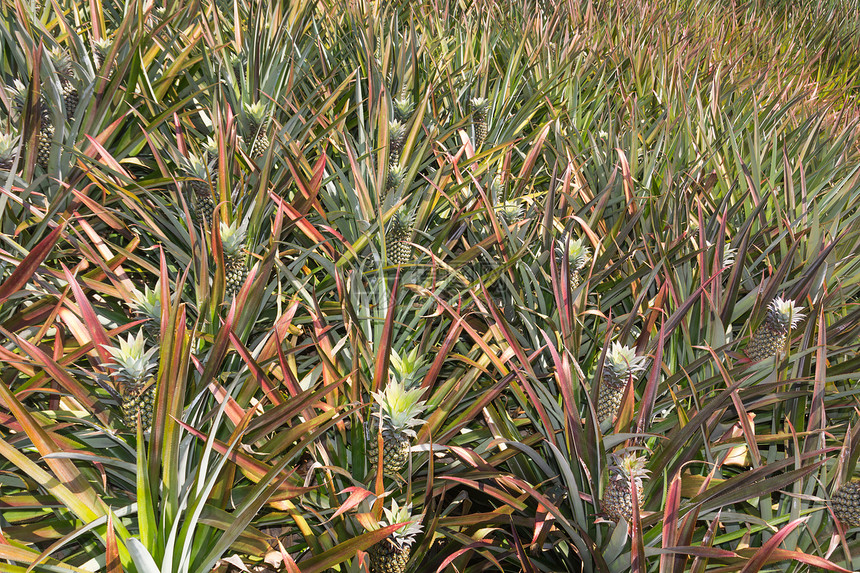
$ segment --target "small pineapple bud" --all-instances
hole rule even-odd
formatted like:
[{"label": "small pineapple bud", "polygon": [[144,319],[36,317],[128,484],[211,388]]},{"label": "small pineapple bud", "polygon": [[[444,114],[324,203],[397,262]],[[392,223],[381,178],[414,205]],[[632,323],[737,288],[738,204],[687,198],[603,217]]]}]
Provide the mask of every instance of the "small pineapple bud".
[{"label": "small pineapple bud", "polygon": [[409,242],[412,230],[412,218],[408,211],[405,207],[401,207],[395,213],[389,222],[388,232],[386,234],[386,252],[389,261],[395,265],[401,265],[409,263],[412,257],[412,248]]},{"label": "small pineapple bud", "polygon": [[245,104],[245,111],[247,119],[247,135],[252,141],[250,155],[255,158],[261,156],[268,148],[270,143],[266,132],[270,118],[264,103],[259,101],[252,104]]},{"label": "small pineapple bud", "polygon": [[497,207],[498,216],[509,225],[516,223],[522,217],[522,207],[517,201],[506,201]]},{"label": "small pineapple bud", "polygon": [[148,429],[151,424],[154,396],[153,385],[147,382],[151,375],[151,370],[156,367],[156,362],[151,358],[157,350],[157,346],[145,351],[145,342],[142,329],[135,338],[130,335],[127,340],[119,339],[119,347],[105,347],[106,351],[110,353],[114,360],[113,365],[117,370],[118,381],[117,385],[122,401],[124,423],[128,429],[133,430],[139,416],[143,428]]},{"label": "small pineapple bud", "polygon": [[[97,70],[101,69],[103,64],[107,61],[107,58],[110,53],[112,46],[112,41],[106,38],[102,38],[93,41],[93,61]],[[113,62],[109,62],[105,74],[109,79],[113,73]]]},{"label": "small pineapple bud", "polygon": [[157,338],[160,334],[161,310],[161,289],[159,280],[154,290],[146,286],[144,292],[136,291],[133,294],[134,300],[132,304],[135,312],[138,318],[147,320],[142,327],[150,337]]},{"label": "small pineapple bud", "polygon": [[52,124],[43,122],[42,127],[38,135],[37,146],[37,157],[36,162],[42,169],[47,170],[49,166],[52,145],[55,131]]},{"label": "small pineapple bud", "polygon": [[488,131],[488,120],[489,102],[488,98],[479,97],[471,99],[471,104],[473,111],[473,122],[475,138],[475,150],[480,149],[486,139]]},{"label": "small pineapple bud", "polygon": [[569,281],[571,290],[576,289],[579,285],[581,281],[581,271],[589,261],[590,257],[590,250],[583,243],[582,239],[573,239],[568,236],[560,240],[556,250],[558,259],[560,266],[566,254],[568,261],[568,265]]},{"label": "small pineapple bud", "polygon": [[838,488],[832,497],[830,504],[833,512],[839,521],[845,526],[849,528],[860,527],[860,480],[853,479]]},{"label": "small pineapple bud", "polygon": [[404,170],[400,164],[395,164],[390,166],[387,181],[387,187],[389,191],[399,189],[404,180],[405,176]]},{"label": "small pineapple bud", "polygon": [[764,321],[755,332],[745,351],[748,358],[753,361],[759,361],[774,355],[783,348],[788,334],[805,316],[802,312],[802,307],[795,306],[794,301],[784,299],[778,296],[770,304]]},{"label": "small pineapple bud", "polygon": [[245,261],[245,244],[247,233],[245,225],[235,221],[230,226],[221,221],[220,228],[224,257],[226,288],[226,294],[230,297],[235,297],[241,289],[248,275],[248,271]]},{"label": "small pineapple bud", "polygon": [[59,79],[62,90],[66,119],[71,121],[75,114],[79,100],[78,89],[74,86],[75,74],[71,57],[67,51],[60,48],[56,48],[50,52],[51,58]]},{"label": "small pineapple bud", "polygon": [[400,523],[406,524],[397,530],[388,537],[371,547],[368,551],[370,562],[370,572],[375,573],[404,573],[411,553],[411,547],[415,540],[415,536],[423,530],[419,520],[412,517],[412,504],[400,508],[393,499],[391,509],[383,508],[385,516],[379,523],[379,528]]},{"label": "small pineapple bud", "polygon": [[633,380],[645,367],[646,357],[637,356],[633,348],[614,342],[607,354],[603,369],[602,380],[598,400],[598,419],[601,423],[607,420],[613,420],[617,414],[628,382]]}]

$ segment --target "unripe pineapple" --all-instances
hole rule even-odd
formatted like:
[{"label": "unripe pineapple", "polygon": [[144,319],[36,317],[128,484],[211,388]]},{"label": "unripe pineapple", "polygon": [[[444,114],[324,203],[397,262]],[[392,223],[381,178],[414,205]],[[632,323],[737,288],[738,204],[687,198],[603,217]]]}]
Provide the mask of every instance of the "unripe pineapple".
[{"label": "unripe pineapple", "polygon": [[127,341],[119,338],[119,347],[104,347],[114,358],[114,365],[118,370],[118,379],[117,388],[122,399],[122,406],[124,423],[127,429],[134,431],[139,416],[144,431],[151,427],[155,385],[151,377],[151,370],[156,366],[156,362],[151,358],[157,350],[157,346],[145,351],[145,343],[142,329],[135,338],[130,333]]},{"label": "unripe pineapple", "polygon": [[473,122],[475,138],[475,150],[480,149],[486,139],[488,131],[488,120],[489,102],[488,98],[479,97],[471,99],[471,104],[473,112]]},{"label": "unripe pineapple", "polygon": [[776,352],[784,347],[787,335],[791,329],[796,327],[799,321],[803,319],[805,315],[800,312],[804,308],[795,306],[794,301],[784,299],[778,295],[770,304],[764,321],[754,333],[752,339],[745,349],[745,353],[750,360],[757,361],[773,356]]},{"label": "unripe pineapple", "polygon": [[257,102],[253,104],[245,104],[245,111],[247,118],[247,135],[253,142],[249,154],[253,158],[263,155],[270,145],[270,141],[266,133],[268,125],[269,118],[267,110],[262,102]]},{"label": "unripe pineapple", "polygon": [[58,48],[51,51],[51,57],[61,85],[66,119],[71,121],[75,114],[79,101],[79,94],[77,89],[74,84],[75,80],[75,76],[74,69],[70,55],[66,50]]},{"label": "unripe pineapple", "polygon": [[645,367],[646,357],[636,356],[634,349],[616,342],[612,344],[610,351],[607,353],[603,371],[598,400],[598,419],[601,423],[606,420],[612,421],[616,416],[622,400],[627,383],[635,378]]},{"label": "unripe pineapple", "polygon": [[407,523],[388,537],[370,548],[368,552],[370,559],[370,573],[403,573],[409,560],[412,545],[417,534],[421,532],[422,527],[419,521],[413,519],[411,512],[411,504],[401,508],[392,499],[392,509],[383,508],[385,515],[379,522],[379,528],[400,523]]},{"label": "unripe pineapple", "polygon": [[365,425],[365,431],[368,445],[367,455],[372,465],[376,465],[379,459],[378,438],[381,412],[382,424],[381,432],[383,441],[382,464],[383,473],[393,474],[406,466],[411,440],[416,434],[413,427],[424,423],[419,417],[423,411],[425,402],[420,400],[423,390],[419,388],[407,389],[411,382],[414,370],[398,372],[396,368],[406,369],[410,367],[392,359],[393,379],[383,391],[371,394],[380,407],[379,411],[373,412],[371,417]]},{"label": "unripe pineapple", "polygon": [[393,120],[388,123],[389,131],[389,170],[395,166],[399,165],[403,148],[407,133],[406,125],[397,120]]},{"label": "unripe pineapple", "polygon": [[[622,517],[629,523],[633,517],[633,507],[634,501],[640,509],[643,502],[642,495],[642,480],[648,477],[649,471],[644,468],[648,460],[646,456],[638,456],[634,453],[626,453],[621,455],[612,455],[615,465],[610,467],[610,480],[602,501],[603,510],[614,521],[619,521]],[[633,489],[635,485],[636,499],[633,499]]]},{"label": "unripe pineapple", "polygon": [[[206,140],[204,147],[207,155],[207,159],[210,165],[214,163],[218,159],[219,155],[218,143],[213,136],[209,136]],[[213,168],[213,178],[216,175],[217,171]]]},{"label": "unripe pineapple", "polygon": [[135,315],[140,319],[146,319],[143,328],[150,337],[157,339],[160,334],[161,312],[161,289],[159,280],[154,290],[146,286],[144,292],[137,291],[133,293],[134,299],[133,303]]},{"label": "unripe pineapple", "polygon": [[186,174],[193,192],[193,216],[197,225],[203,225],[206,231],[211,230],[215,203],[212,188],[209,183],[209,169],[203,158],[192,153],[183,163],[182,167]]},{"label": "unripe pineapple", "polygon": [[52,124],[43,122],[38,136],[37,145],[37,153],[36,164],[46,170],[48,169],[54,135],[54,128]]},{"label": "unripe pineapple", "polygon": [[[16,133],[13,131],[10,133],[4,133],[0,134],[0,170],[5,171],[11,170],[18,144],[18,138]],[[0,185],[5,184],[5,180],[0,181]]]},{"label": "unripe pineapple", "polygon": [[229,297],[234,297],[239,292],[247,277],[248,271],[245,261],[245,250],[246,228],[237,221],[229,225],[221,221],[220,230],[224,255],[225,275],[226,286],[225,291]]},{"label": "unripe pineapple", "polygon": [[408,121],[412,114],[414,109],[414,105],[412,99],[408,94],[404,93],[401,97],[394,99],[393,103],[394,115],[396,120],[405,124]]},{"label": "unripe pineapple", "polygon": [[560,266],[566,253],[568,260],[568,266],[569,282],[571,290],[576,289],[581,282],[581,271],[589,261],[590,257],[590,250],[583,243],[582,239],[573,239],[569,237],[565,237],[558,243],[556,252]]},{"label": "unripe pineapple", "polygon": [[843,525],[849,528],[860,527],[860,479],[854,479],[844,484],[834,493],[830,502],[831,507],[835,515]]},{"label": "unripe pineapple", "polygon": [[412,259],[412,248],[409,242],[412,230],[412,218],[405,206],[398,209],[389,221],[389,226],[386,236],[386,251],[388,259],[392,264],[397,265],[407,264]]},{"label": "unripe pineapple", "polygon": [[[112,41],[106,38],[104,38],[93,41],[93,58],[96,70],[100,70],[107,59],[112,47]],[[107,70],[105,70],[105,75],[109,78],[113,75],[113,62],[109,62]]]}]

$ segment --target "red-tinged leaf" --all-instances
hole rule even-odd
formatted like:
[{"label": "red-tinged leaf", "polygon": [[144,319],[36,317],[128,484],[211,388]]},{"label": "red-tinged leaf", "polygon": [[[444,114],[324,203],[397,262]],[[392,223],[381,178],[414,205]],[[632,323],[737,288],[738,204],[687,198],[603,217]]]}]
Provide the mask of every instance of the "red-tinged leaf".
[{"label": "red-tinged leaf", "polygon": [[344,489],[339,494],[349,493],[350,494],[348,498],[337,510],[328,521],[329,522],[340,515],[358,506],[364,500],[374,495],[373,493],[363,488],[355,486]]},{"label": "red-tinged leaf", "polygon": [[[479,541],[466,546],[465,546],[448,556],[437,569],[435,573],[440,573],[448,570],[449,565],[460,556],[470,551],[480,550],[479,549],[492,547],[492,544],[488,541]],[[497,562],[495,558],[489,555],[489,559],[495,564],[499,571],[503,571],[501,564]],[[485,556],[489,554],[488,551]]]},{"label": "red-tinged leaf", "polygon": [[[798,551],[776,548],[772,553],[768,562],[770,563],[782,561],[799,561],[817,568],[844,573],[852,573],[851,570],[847,570],[824,558]],[[749,550],[743,550],[739,552],[742,554]]]},{"label": "red-tinged leaf", "polygon": [[526,505],[522,502],[511,495],[500,489],[483,483],[472,480],[450,476],[437,476],[438,480],[448,480],[463,484],[492,497],[497,499],[519,511],[525,510]]},{"label": "red-tinged leaf", "polygon": [[398,309],[397,300],[397,292],[399,283],[400,273],[398,269],[393,282],[388,307],[388,311],[383,328],[382,337],[377,351],[376,362],[372,387],[372,392],[378,392],[383,384],[383,380],[387,380],[391,350],[391,341],[393,333],[394,319]]},{"label": "red-tinged leaf", "polygon": [[0,304],[14,294],[20,291],[32,278],[38,268],[53,248],[61,234],[65,224],[60,224],[46,237],[39,242],[24,258],[17,266],[10,276],[0,286]]},{"label": "red-tinged leaf", "polygon": [[[91,147],[87,148],[83,153],[89,157],[96,159],[95,151],[100,155],[99,160],[112,169],[127,178],[132,179],[130,175],[121,165],[103,146],[98,140],[90,135],[85,136],[89,140]],[[114,130],[110,129],[98,136],[103,140],[106,140],[107,136]],[[117,124],[121,122],[124,118],[120,118],[114,122],[114,129]]]},{"label": "red-tinged leaf", "polygon": [[114,528],[113,516],[113,512],[109,510],[108,517],[107,528],[105,544],[106,545],[105,568],[106,573],[123,573],[123,569],[120,561],[118,545]]},{"label": "red-tinged leaf", "polygon": [[742,558],[739,554],[731,551],[719,549],[711,547],[697,546],[680,546],[676,547],[670,547],[657,550],[662,553],[665,552],[676,554],[690,555],[698,557],[725,559],[733,559]]},{"label": "red-tinged leaf", "polygon": [[98,318],[89,301],[75,278],[65,265],[62,265],[62,269],[71,288],[78,306],[81,310],[82,316],[100,359],[103,364],[112,362],[113,360],[110,354],[105,349],[106,346],[110,346],[110,342]]},{"label": "red-tinged leaf", "polygon": [[[682,481],[679,473],[676,473],[670,482],[667,491],[666,498],[666,502],[663,515],[662,540],[662,548],[674,546],[679,543],[680,529],[678,522],[681,497],[681,485]],[[668,572],[672,571],[673,558],[667,554],[663,554],[660,558],[660,566],[659,570]]]},{"label": "red-tinged leaf", "polygon": [[219,404],[223,403],[226,399],[227,403],[224,411],[227,416],[234,425],[239,425],[246,413],[231,395],[230,397],[223,387],[214,381],[209,383],[208,388]]},{"label": "red-tinged leaf", "polygon": [[278,548],[282,558],[284,566],[285,566],[287,573],[301,573],[301,571],[297,564],[290,555],[285,549],[280,539],[278,539]]},{"label": "red-tinged leaf", "polygon": [[511,530],[511,534],[514,541],[515,550],[520,566],[522,573],[535,573],[535,570],[530,560],[527,555],[514,525],[513,521],[509,519]]},{"label": "red-tinged leaf", "polygon": [[746,564],[739,573],[756,573],[764,567],[773,553],[791,532],[800,525],[808,520],[809,516],[793,521],[789,523],[770,538],[755,554]]},{"label": "red-tinged leaf", "polygon": [[632,502],[632,517],[630,525],[631,537],[631,569],[632,573],[645,573],[647,569],[643,539],[643,536],[637,490],[637,484],[631,480],[629,486]]},{"label": "red-tinged leaf", "polygon": [[308,219],[300,213],[293,207],[276,194],[271,193],[270,197],[285,213],[288,219],[298,227],[306,236],[314,241],[327,251],[330,256],[335,256],[334,248],[326,241],[324,237]]},{"label": "red-tinged leaf", "polygon": [[230,341],[253,375],[266,396],[272,404],[278,405],[283,402],[280,396],[275,390],[275,386],[271,381],[264,371],[253,358],[251,352],[242,344],[240,339],[230,330],[229,335]]},{"label": "red-tinged leaf", "polygon": [[339,544],[327,551],[310,559],[301,561],[301,573],[320,573],[354,557],[360,551],[364,551],[383,540],[400,528],[404,524],[395,524],[373,531],[364,533],[354,538]]}]

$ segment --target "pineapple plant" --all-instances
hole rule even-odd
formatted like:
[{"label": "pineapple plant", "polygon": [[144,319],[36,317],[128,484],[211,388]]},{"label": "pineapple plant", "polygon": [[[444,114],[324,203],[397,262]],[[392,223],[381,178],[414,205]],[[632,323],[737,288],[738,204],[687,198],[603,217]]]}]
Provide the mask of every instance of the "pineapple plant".
[{"label": "pineapple plant", "polygon": [[506,201],[497,207],[498,216],[502,219],[509,225],[510,225],[518,221],[522,216],[522,209],[520,204],[515,201]]},{"label": "pineapple plant", "polygon": [[[36,112],[39,116],[40,124],[39,132],[37,138],[36,163],[47,171],[50,158],[52,144],[55,132],[49,108],[45,100],[44,95],[40,94]],[[9,89],[10,95],[13,103],[12,110],[13,114],[20,119],[25,110],[27,98],[27,88],[19,80],[15,80],[14,84]]]},{"label": "pineapple plant", "polygon": [[52,124],[43,122],[38,135],[37,146],[37,156],[36,163],[45,170],[48,169],[54,135],[54,128]]},{"label": "pineapple plant", "polygon": [[203,225],[206,230],[211,229],[212,222],[215,205],[212,188],[209,183],[209,167],[203,158],[191,153],[188,158],[184,160],[182,166],[189,180],[190,185],[193,191],[193,216],[197,225]]},{"label": "pineapple plant", "polygon": [[405,175],[403,168],[400,164],[395,164],[390,166],[387,181],[387,186],[388,190],[397,190],[403,182]]},{"label": "pineapple plant", "polygon": [[241,225],[236,221],[229,225],[221,221],[220,230],[224,255],[224,267],[226,284],[225,291],[228,296],[233,297],[240,291],[248,275],[248,271],[245,261],[245,252],[246,229],[245,225]]},{"label": "pineapple plant", "polygon": [[76,111],[79,100],[79,94],[77,89],[74,84],[75,79],[75,75],[71,57],[66,49],[57,48],[51,51],[51,58],[59,79],[62,92],[66,119],[72,120]]},{"label": "pineapple plant", "polygon": [[831,508],[834,514],[841,523],[849,528],[860,527],[860,479],[853,479],[839,487],[833,495],[830,501]]},{"label": "pineapple plant", "polygon": [[154,290],[146,286],[143,292],[137,291],[132,294],[134,298],[133,303],[134,311],[137,318],[147,320],[143,325],[144,329],[149,336],[156,338],[160,335],[161,311],[161,289],[159,280]]},{"label": "pineapple plant", "polygon": [[405,93],[399,97],[394,99],[393,104],[394,116],[396,120],[404,124],[408,121],[412,114],[414,109],[414,104],[411,97]]},{"label": "pineapple plant", "polygon": [[587,246],[583,245],[583,240],[580,238],[575,240],[567,236],[564,240],[559,241],[557,248],[557,254],[560,266],[566,253],[568,260],[568,266],[569,282],[571,290],[577,289],[581,282],[581,272],[590,259],[590,251]]},{"label": "pineapple plant", "polygon": [[270,144],[270,140],[266,133],[269,119],[268,112],[262,102],[257,102],[253,104],[245,104],[245,111],[247,119],[247,136],[251,139],[252,143],[250,151],[250,156],[254,158],[263,155]]},{"label": "pineapple plant", "polygon": [[636,356],[634,348],[615,342],[606,356],[606,361],[604,365],[598,400],[598,419],[601,423],[607,420],[612,421],[616,416],[621,403],[626,385],[640,372],[644,369],[646,358],[641,356]]},{"label": "pineapple plant", "polygon": [[417,434],[412,428],[424,422],[418,418],[424,410],[424,401],[420,401],[423,390],[419,388],[407,389],[412,376],[405,372],[397,373],[397,363],[392,359],[392,365],[395,370],[394,378],[383,391],[371,393],[379,408],[365,424],[365,434],[368,442],[367,455],[372,465],[377,465],[379,458],[378,436],[380,432],[380,421],[383,445],[382,458],[382,468],[384,474],[393,474],[405,467],[407,462],[411,439]]},{"label": "pineapple plant", "polygon": [[386,252],[389,261],[395,265],[401,265],[406,264],[412,259],[412,248],[409,242],[412,230],[412,218],[405,206],[401,206],[394,214],[389,222],[389,226],[386,236]]},{"label": "pineapple plant", "polygon": [[473,112],[473,121],[475,140],[475,150],[479,150],[486,139],[488,132],[488,121],[489,99],[481,97],[471,98],[471,105]]},{"label": "pineapple plant", "polygon": [[[93,40],[93,59],[96,70],[99,70],[105,62],[112,48],[112,43],[109,39],[101,38],[102,39]],[[111,78],[113,71],[113,64],[111,61],[106,72],[106,77]]]},{"label": "pineapple plant", "polygon": [[104,347],[114,359],[113,365],[118,371],[118,390],[122,400],[123,421],[126,428],[133,431],[139,417],[145,431],[151,426],[154,397],[154,381],[151,376],[151,370],[156,366],[156,362],[151,358],[157,350],[157,346],[145,351],[145,342],[142,329],[135,338],[130,333],[127,340],[119,339],[119,347]]},{"label": "pineapple plant", "polygon": [[390,171],[395,166],[399,166],[402,152],[407,133],[406,125],[397,120],[389,121],[389,141],[390,145],[389,156],[389,167]]},{"label": "pineapple plant", "polygon": [[406,523],[403,527],[393,532],[390,536],[371,547],[368,551],[370,562],[370,572],[375,573],[403,573],[409,560],[412,545],[415,540],[415,536],[423,530],[419,521],[412,519],[411,504],[400,508],[393,499],[391,509],[383,508],[384,516],[379,522],[380,528],[400,523]]},{"label": "pineapple plant", "polygon": [[[633,519],[633,503],[639,507],[643,504],[642,493],[642,481],[648,477],[649,471],[644,468],[648,460],[647,456],[638,456],[634,453],[628,452],[620,455],[612,454],[614,465],[610,466],[610,478],[608,486],[605,492],[602,504],[603,510],[613,521],[617,522],[622,518],[629,522]],[[632,496],[635,487],[636,499]]]},{"label": "pineapple plant", "polygon": [[[0,134],[0,170],[7,171],[11,171],[18,142],[18,138],[14,131]],[[1,184],[5,182],[0,182]]]},{"label": "pineapple plant", "polygon": [[784,299],[779,295],[770,304],[763,323],[759,326],[745,350],[747,357],[753,361],[759,361],[774,355],[783,348],[788,334],[805,316],[802,312],[803,308],[795,305],[794,301]]}]

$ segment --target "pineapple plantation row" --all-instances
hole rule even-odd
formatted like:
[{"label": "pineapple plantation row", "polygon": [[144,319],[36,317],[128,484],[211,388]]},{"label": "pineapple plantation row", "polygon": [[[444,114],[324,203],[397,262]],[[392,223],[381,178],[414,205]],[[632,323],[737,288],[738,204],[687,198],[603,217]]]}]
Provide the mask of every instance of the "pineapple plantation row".
[{"label": "pineapple plantation row", "polygon": [[860,449],[860,11],[855,1],[699,0],[348,2],[329,0],[209,0],[189,3],[3,0],[0,48],[0,572],[400,572],[860,571],[860,481],[853,481]]}]

